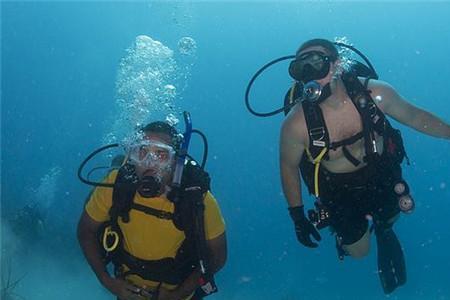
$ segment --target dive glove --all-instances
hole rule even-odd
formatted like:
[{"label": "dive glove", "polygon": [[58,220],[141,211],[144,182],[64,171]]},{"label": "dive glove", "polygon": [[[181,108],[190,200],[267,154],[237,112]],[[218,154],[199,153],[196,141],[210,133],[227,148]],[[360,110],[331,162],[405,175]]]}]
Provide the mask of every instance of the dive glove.
[{"label": "dive glove", "polygon": [[170,201],[174,202],[178,202],[181,198],[185,198],[200,197],[204,195],[210,188],[210,179],[209,174],[205,171],[193,160],[190,160],[185,163],[181,182],[180,186],[175,188],[173,186],[167,196]]},{"label": "dive glove", "polygon": [[181,183],[181,190],[184,192],[189,192],[190,190],[194,190],[199,189],[202,193],[206,193],[210,187],[210,177],[208,173],[204,170],[193,160],[189,160],[185,165],[183,172],[183,175]]},{"label": "dive glove", "polygon": [[293,221],[295,226],[295,230],[298,241],[302,244],[307,247],[314,248],[318,247],[318,244],[312,241],[310,235],[312,235],[316,241],[320,241],[321,237],[318,231],[308,218],[306,218],[304,211],[304,207],[302,204],[301,206],[291,207],[288,208],[291,217]]}]

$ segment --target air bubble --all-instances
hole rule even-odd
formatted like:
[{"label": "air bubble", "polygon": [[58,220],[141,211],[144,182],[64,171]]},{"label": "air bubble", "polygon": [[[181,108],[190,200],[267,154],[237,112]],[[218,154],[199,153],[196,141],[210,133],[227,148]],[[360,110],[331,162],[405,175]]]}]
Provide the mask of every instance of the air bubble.
[{"label": "air bubble", "polygon": [[197,47],[196,42],[193,38],[189,37],[184,37],[180,39],[178,43],[178,49],[181,54],[186,55],[192,56],[196,54]]}]

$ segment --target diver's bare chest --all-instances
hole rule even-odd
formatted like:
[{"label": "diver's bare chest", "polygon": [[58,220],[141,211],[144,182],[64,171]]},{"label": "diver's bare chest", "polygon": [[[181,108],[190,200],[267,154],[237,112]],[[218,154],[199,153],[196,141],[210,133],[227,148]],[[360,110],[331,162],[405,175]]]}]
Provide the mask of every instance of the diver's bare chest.
[{"label": "diver's bare chest", "polygon": [[329,134],[330,142],[337,142],[343,140],[352,136],[362,131],[362,125],[361,118],[355,106],[350,100],[346,100],[341,102],[338,106],[328,106],[324,105],[321,107],[322,111]]}]

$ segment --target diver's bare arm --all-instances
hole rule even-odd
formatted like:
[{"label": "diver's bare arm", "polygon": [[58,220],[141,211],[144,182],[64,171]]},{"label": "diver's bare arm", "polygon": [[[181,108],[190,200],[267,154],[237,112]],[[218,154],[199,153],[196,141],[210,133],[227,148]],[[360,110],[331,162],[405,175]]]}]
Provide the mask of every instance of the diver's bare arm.
[{"label": "diver's bare arm", "polygon": [[382,109],[390,116],[401,123],[428,135],[443,138],[450,139],[450,125],[431,113],[421,109],[409,103],[390,86],[385,83],[381,83],[379,90],[379,95],[382,102]]},{"label": "diver's bare arm", "polygon": [[207,245],[210,256],[209,259],[209,266],[210,272],[215,273],[219,271],[225,264],[227,259],[227,243],[226,236],[225,232],[212,240],[207,240]]},{"label": "diver's bare arm", "polygon": [[280,137],[280,167],[281,181],[284,194],[288,203],[289,207],[299,206],[303,204],[301,194],[300,176],[298,167],[304,151],[303,141],[301,139],[301,135],[298,131],[298,126],[294,126],[294,122],[286,120],[282,127]]},{"label": "diver's bare arm", "polygon": [[[213,274],[219,271],[225,264],[227,257],[227,244],[225,232],[219,236],[211,240],[207,240],[207,245],[210,257],[209,258],[209,271]],[[199,286],[200,270],[196,270],[181,284],[178,286],[174,292],[177,298],[183,299],[191,295],[194,290]]]},{"label": "diver's bare arm", "polygon": [[100,282],[103,284],[105,279],[110,278],[110,274],[106,271],[106,267],[102,259],[100,246],[97,240],[97,233],[101,225],[101,223],[94,221],[84,210],[79,222],[77,232],[78,240],[84,254],[89,264],[93,270]]}]

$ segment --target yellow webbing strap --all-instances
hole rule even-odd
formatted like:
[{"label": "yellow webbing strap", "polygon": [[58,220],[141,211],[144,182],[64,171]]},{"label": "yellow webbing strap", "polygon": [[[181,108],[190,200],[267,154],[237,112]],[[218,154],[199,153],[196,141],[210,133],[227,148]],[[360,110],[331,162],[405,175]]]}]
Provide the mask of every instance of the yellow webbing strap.
[{"label": "yellow webbing strap", "polygon": [[327,148],[323,148],[319,155],[313,160],[314,166],[315,164],[314,176],[315,197],[319,197],[319,170],[321,161],[323,157],[326,153],[327,152]]},{"label": "yellow webbing strap", "polygon": [[[107,227],[104,232],[103,237],[103,246],[106,251],[109,252],[113,251],[118,246],[119,240],[119,236],[117,233],[117,232],[111,230],[111,227]],[[114,238],[114,241],[111,246],[109,245],[108,244],[108,237],[111,236]]]},{"label": "yellow webbing strap", "polygon": [[308,158],[312,163],[314,160],[314,159],[311,154],[308,148],[304,149],[306,150],[306,153]]}]

